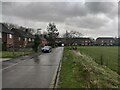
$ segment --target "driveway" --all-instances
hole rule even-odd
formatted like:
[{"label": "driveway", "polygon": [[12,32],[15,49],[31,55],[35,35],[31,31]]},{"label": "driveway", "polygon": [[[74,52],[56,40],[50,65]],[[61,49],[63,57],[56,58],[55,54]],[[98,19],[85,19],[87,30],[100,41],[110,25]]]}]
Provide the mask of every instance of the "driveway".
[{"label": "driveway", "polygon": [[[15,64],[15,65],[10,64],[13,65],[8,67],[3,68],[2,73],[3,76],[2,77],[3,81],[2,79],[2,87],[5,88],[49,88],[50,85],[53,79],[53,77],[56,72],[56,70],[62,57],[63,51],[63,47],[59,47],[54,49],[53,50],[51,53],[44,53],[38,56],[37,55],[34,57],[20,62]],[[3,64],[5,64],[4,62]]]}]

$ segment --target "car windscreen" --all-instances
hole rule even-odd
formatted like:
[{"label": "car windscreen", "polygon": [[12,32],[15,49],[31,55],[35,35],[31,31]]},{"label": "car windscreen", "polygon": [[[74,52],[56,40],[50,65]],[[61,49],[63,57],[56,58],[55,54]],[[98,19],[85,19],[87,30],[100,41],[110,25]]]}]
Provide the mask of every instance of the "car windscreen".
[{"label": "car windscreen", "polygon": [[46,46],[43,48],[50,48],[50,46]]}]

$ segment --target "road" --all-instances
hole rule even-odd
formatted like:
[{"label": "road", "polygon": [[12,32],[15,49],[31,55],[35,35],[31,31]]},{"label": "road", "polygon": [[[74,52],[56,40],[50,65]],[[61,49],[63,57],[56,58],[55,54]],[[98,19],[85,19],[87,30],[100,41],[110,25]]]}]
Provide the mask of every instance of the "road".
[{"label": "road", "polygon": [[5,66],[5,70],[3,67],[2,74],[3,76],[2,77],[3,81],[2,79],[2,88],[49,88],[50,84],[52,80],[56,70],[58,66],[63,53],[63,47],[60,47],[53,49],[54,50],[50,53],[45,53],[38,56],[35,56],[35,57],[28,60],[25,60],[16,64],[16,65],[9,66],[7,69]]}]

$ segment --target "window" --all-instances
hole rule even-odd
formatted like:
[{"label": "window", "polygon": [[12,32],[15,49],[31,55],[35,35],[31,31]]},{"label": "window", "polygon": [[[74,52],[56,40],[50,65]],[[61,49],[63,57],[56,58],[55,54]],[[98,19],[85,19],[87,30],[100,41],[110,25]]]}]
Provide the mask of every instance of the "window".
[{"label": "window", "polygon": [[2,33],[0,31],[0,38],[2,38]]},{"label": "window", "polygon": [[114,42],[112,40],[109,42]]},{"label": "window", "polygon": [[31,40],[34,41],[34,39]]},{"label": "window", "polygon": [[84,41],[87,42],[89,41]]},{"label": "window", "polygon": [[25,38],[25,41],[27,41],[27,38]]},{"label": "window", "polygon": [[20,41],[21,39],[19,36],[18,40]]},{"label": "window", "polygon": [[103,39],[102,42],[104,42]]},{"label": "window", "polygon": [[12,38],[12,34],[9,34],[9,38]]},{"label": "window", "polygon": [[31,41],[30,37],[29,40],[30,41]]}]

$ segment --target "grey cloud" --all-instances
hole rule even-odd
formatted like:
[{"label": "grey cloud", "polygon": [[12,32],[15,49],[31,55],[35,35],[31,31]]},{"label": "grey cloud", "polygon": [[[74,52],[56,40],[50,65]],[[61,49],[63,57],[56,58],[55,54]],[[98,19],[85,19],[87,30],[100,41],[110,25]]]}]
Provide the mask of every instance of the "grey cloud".
[{"label": "grey cloud", "polygon": [[113,6],[113,3],[109,2],[105,3],[106,2],[86,2],[85,4],[88,9],[93,13],[106,13],[110,12],[110,11],[112,7],[110,6]]},{"label": "grey cloud", "polygon": [[48,2],[50,3],[46,2],[40,2],[25,3],[25,1],[22,5],[21,2],[17,3],[13,3],[12,5],[7,5],[4,1],[3,6],[3,14],[7,15],[16,16],[28,19],[38,20],[43,21],[63,21],[68,17],[83,16],[85,16],[87,13],[84,7],[81,6],[81,3],[74,3],[62,2],[64,3],[60,2],[61,3],[55,2],[50,2],[52,3]]},{"label": "grey cloud", "polygon": [[[35,26],[37,28],[41,27],[45,27],[46,29],[46,24],[44,24],[42,23],[54,22],[58,24],[60,30],[68,29],[72,29],[73,26],[74,27],[73,29],[77,30],[81,29],[81,31],[83,31],[87,33],[92,34],[91,32],[93,31],[93,32],[98,34],[98,32],[102,30],[103,26],[104,28],[102,32],[104,36],[104,31],[109,28],[108,32],[110,31],[112,32],[114,25],[112,24],[107,26],[107,24],[114,20],[117,16],[117,4],[112,2],[86,2],[85,4],[78,2],[3,2],[2,5],[3,16],[9,17],[7,20],[7,18],[5,19],[4,20],[13,22],[12,21],[14,18],[14,24],[16,21],[19,25],[19,22],[22,23],[22,21],[27,24],[28,23],[27,20],[30,21],[32,21],[31,26]],[[65,26],[63,29],[63,24],[65,24]],[[90,32],[86,32],[87,29]],[[10,19],[10,17],[13,17],[13,18]],[[66,27],[67,25],[67,28],[64,28]],[[70,27],[71,25],[72,27]],[[60,31],[62,32],[64,31]],[[20,19],[17,19],[18,18]],[[29,25],[30,27],[30,24]],[[116,32],[116,29],[115,30]]]},{"label": "grey cloud", "polygon": [[88,7],[88,10],[90,13],[97,14],[103,13],[108,15],[108,16],[112,18],[118,14],[117,11],[118,6],[117,2],[86,2],[85,5],[87,9]]},{"label": "grey cloud", "polygon": [[[103,16],[99,17],[101,16],[88,15],[88,16],[81,18],[82,17],[73,18],[69,18],[66,23],[66,24],[71,25],[75,25],[75,26],[80,28],[81,26],[81,28],[94,29],[100,28],[106,25],[110,20],[111,19],[104,17],[106,16]],[[106,19],[105,20],[105,18],[106,18]]]},{"label": "grey cloud", "polygon": [[115,10],[117,10],[115,6],[117,4],[115,4],[111,2],[88,2],[84,4],[76,2],[30,2],[32,3],[28,2],[3,2],[3,15],[13,16],[20,17],[26,19],[30,19],[40,21],[45,21],[49,22],[52,21],[61,22],[65,21],[65,19],[69,17],[70,18],[80,16],[80,17],[84,17],[88,15],[89,14],[97,14],[101,13],[109,15],[108,16],[113,18],[117,13],[116,13],[117,11]]}]

